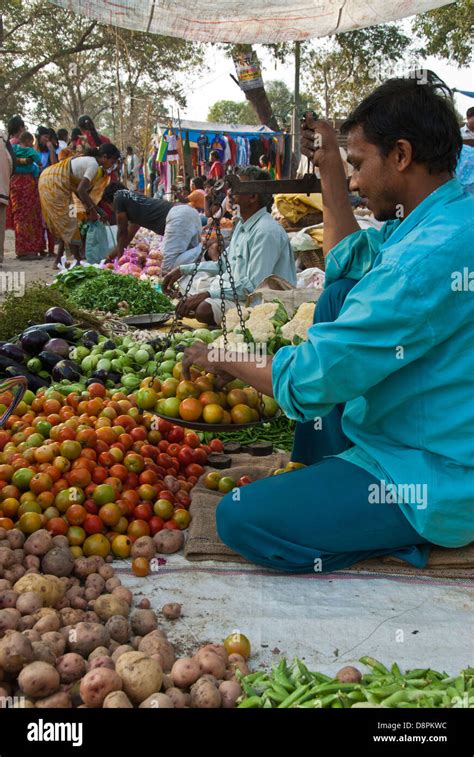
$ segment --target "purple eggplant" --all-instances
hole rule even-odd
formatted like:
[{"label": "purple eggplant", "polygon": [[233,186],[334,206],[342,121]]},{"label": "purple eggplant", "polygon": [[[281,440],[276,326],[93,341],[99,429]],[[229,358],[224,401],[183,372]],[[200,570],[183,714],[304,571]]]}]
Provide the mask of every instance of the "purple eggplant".
[{"label": "purple eggplant", "polygon": [[79,366],[73,361],[65,359],[59,361],[52,370],[52,376],[53,380],[58,382],[64,380],[75,382],[80,380],[81,376],[81,371]]},{"label": "purple eggplant", "polygon": [[20,342],[23,349],[30,355],[36,355],[44,349],[45,345],[49,340],[49,334],[41,329],[34,329],[24,332],[20,338]]},{"label": "purple eggplant", "polygon": [[52,307],[46,312],[45,317],[45,323],[61,323],[67,326],[72,326],[74,323],[74,319],[68,311],[62,308],[58,307]]},{"label": "purple eggplant", "polygon": [[14,361],[18,363],[24,362],[25,354],[22,348],[15,344],[7,342],[0,347],[0,355],[9,358]]},{"label": "purple eggplant", "polygon": [[66,340],[59,338],[53,338],[48,341],[44,347],[45,350],[56,354],[65,359],[69,357],[70,346]]}]

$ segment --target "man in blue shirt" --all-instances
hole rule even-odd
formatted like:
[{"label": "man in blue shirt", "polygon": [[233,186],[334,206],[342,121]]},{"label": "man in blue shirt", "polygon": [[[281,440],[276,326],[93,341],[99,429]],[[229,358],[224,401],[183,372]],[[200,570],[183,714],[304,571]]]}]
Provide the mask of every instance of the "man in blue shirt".
[{"label": "man in blue shirt", "polygon": [[429,543],[458,548],[474,540],[474,273],[470,268],[474,243],[474,198],[453,178],[462,144],[452,102],[431,84],[401,78],[388,81],[365,99],[343,126],[348,135],[348,158],[354,168],[350,188],[364,195],[377,220],[387,221],[381,230],[361,231],[355,223],[345,187],[345,177],[334,132],[328,124],[309,120],[302,141],[303,152],[320,168],[324,209],[324,250],[327,256],[326,289],[319,301],[307,342],[295,347],[284,347],[260,371],[255,363],[207,364],[205,348],[195,345],[185,357],[185,375],[190,360],[212,371],[224,370],[275,397],[287,415],[298,421],[292,458],[309,466],[288,475],[262,480],[242,489],[239,502],[226,495],[217,508],[217,529],[224,542],[254,562],[288,571],[335,570],[372,556],[394,555],[420,567],[426,564]]},{"label": "man in blue shirt", "polygon": [[[196,277],[201,290],[190,295],[179,305],[179,314],[186,315],[193,313],[200,322],[210,324],[221,324],[222,314],[222,296],[226,310],[235,306],[235,295],[242,304],[266,277],[272,275],[279,276],[296,288],[296,267],[288,235],[278,222],[273,219],[266,207],[272,198],[261,194],[236,194],[234,200],[238,207],[240,218],[235,228],[227,253],[228,260],[235,286],[235,293],[227,270],[223,261],[215,260],[205,260],[199,264]],[[171,293],[171,287],[181,276],[189,274],[194,270],[194,264],[181,265],[166,276],[163,282],[163,290]],[[269,174],[256,167],[252,166],[241,170],[240,175],[241,181],[254,180],[269,180]],[[222,290],[219,278],[219,269],[222,265],[223,285]]]}]

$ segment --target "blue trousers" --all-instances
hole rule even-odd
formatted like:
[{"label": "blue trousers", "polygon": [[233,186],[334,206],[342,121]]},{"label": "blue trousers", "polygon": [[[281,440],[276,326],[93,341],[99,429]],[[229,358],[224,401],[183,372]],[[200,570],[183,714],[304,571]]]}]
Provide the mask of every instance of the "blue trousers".
[{"label": "blue trousers", "polygon": [[[428,542],[413,529],[397,504],[386,503],[376,504],[369,503],[369,486],[381,483],[363,468],[335,456],[350,447],[352,442],[342,432],[341,421],[344,405],[339,405],[324,417],[321,429],[315,431],[313,422],[297,424],[292,455],[292,460],[305,463],[307,467],[293,472],[263,479],[239,489],[237,493],[229,493],[219,503],[216,513],[217,531],[223,542],[252,562],[271,568],[293,573],[328,572],[349,567],[358,561],[372,557],[392,555],[421,568],[426,564],[429,551]],[[328,287],[319,299],[315,312],[314,322],[329,322],[337,318],[346,296],[356,281],[339,280]]]}]

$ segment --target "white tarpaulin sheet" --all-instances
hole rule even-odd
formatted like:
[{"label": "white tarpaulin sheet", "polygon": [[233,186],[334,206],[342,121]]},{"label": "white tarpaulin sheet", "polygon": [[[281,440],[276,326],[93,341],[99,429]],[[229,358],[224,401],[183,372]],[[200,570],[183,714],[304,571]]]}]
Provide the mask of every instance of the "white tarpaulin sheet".
[{"label": "white tarpaulin sheet", "polygon": [[206,0],[78,0],[51,0],[57,5],[101,22],[134,30],[146,31],[200,42],[259,43],[272,43],[326,36],[391,21],[421,13],[447,4],[445,0],[371,0],[301,0],[297,3],[289,0],[220,0],[214,4]]}]

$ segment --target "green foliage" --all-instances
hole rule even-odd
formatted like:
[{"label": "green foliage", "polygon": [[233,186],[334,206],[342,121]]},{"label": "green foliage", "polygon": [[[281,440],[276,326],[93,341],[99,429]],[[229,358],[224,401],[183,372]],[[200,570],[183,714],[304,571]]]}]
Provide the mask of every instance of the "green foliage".
[{"label": "green foliage", "polygon": [[259,123],[256,113],[248,102],[238,102],[231,100],[218,100],[209,108],[208,115],[208,121],[233,124],[240,124],[255,125]]},{"label": "green foliage", "polygon": [[472,0],[458,0],[458,1],[420,15],[415,18],[413,25],[413,30],[418,38],[422,38],[424,43],[422,49],[425,55],[433,55],[447,59],[460,67],[469,65],[474,59],[474,47],[473,43],[474,25],[474,12]]}]

